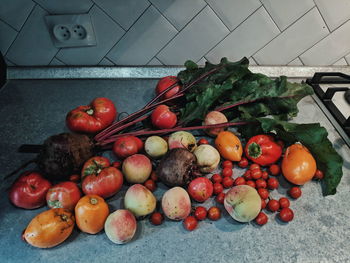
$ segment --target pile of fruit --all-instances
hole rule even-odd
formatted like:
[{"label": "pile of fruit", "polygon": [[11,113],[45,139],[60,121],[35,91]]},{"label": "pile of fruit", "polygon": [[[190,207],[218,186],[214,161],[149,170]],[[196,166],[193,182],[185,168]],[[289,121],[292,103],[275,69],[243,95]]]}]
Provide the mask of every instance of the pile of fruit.
[{"label": "pile of fruit", "polygon": [[[268,215],[263,211],[278,212],[278,220],[289,223],[294,216],[288,197],[281,197],[278,201],[270,197],[270,192],[278,189],[282,176],[293,185],[288,191],[289,197],[295,200],[301,196],[301,186],[313,179],[325,181],[329,194],[334,194],[341,177],[342,160],[331,146],[324,129],[317,124],[294,124],[280,120],[297,113],[296,103],[311,92],[306,84],[290,84],[283,78],[274,81],[260,74],[253,74],[247,68],[246,60],[234,63],[224,60],[218,65],[208,64],[202,69],[188,62],[186,70],[179,73],[178,77],[170,76],[161,79],[156,88],[156,97],[140,110],[116,122],[117,111],[113,102],[107,98],[96,98],[88,106],[80,106],[70,111],[66,117],[66,124],[73,133],[55,135],[47,138],[36,161],[40,172],[28,171],[19,176],[10,189],[9,196],[11,203],[18,207],[32,209],[47,205],[50,209],[35,216],[23,232],[23,240],[36,247],[47,248],[60,244],[70,236],[75,225],[83,232],[95,234],[103,230],[111,241],[118,244],[126,243],[133,238],[137,228],[137,220],[149,219],[154,225],[161,225],[164,219],[182,221],[185,228],[190,231],[194,230],[201,219],[219,220],[222,213],[227,213],[236,221],[244,223],[252,221],[259,225],[268,223]],[[120,191],[123,185],[128,188],[124,197],[124,208],[110,212],[107,202]],[[157,208],[157,199],[153,193],[160,182],[169,188],[158,201],[162,204]],[[212,197],[218,204],[207,209],[201,204]],[[115,160],[111,161],[100,154],[107,149],[114,153]],[[240,176],[233,173],[234,165],[246,171]],[[260,89],[268,95],[259,95]],[[232,125],[240,129],[228,129]],[[312,130],[314,137],[307,136]],[[255,111],[258,118],[251,117]],[[329,158],[324,160],[325,151]],[[273,118],[263,118],[259,116],[269,116]]]}]

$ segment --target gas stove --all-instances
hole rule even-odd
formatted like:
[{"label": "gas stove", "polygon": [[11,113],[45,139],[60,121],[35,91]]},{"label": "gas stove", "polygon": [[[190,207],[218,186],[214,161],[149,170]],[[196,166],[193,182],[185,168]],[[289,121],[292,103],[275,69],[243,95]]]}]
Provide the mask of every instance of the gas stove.
[{"label": "gas stove", "polygon": [[342,73],[334,72],[329,72],[325,73],[319,72],[321,73],[315,73],[312,78],[307,79],[307,83],[312,86],[317,97],[316,101],[322,110],[337,130],[349,147],[350,147],[350,86],[350,76]]}]

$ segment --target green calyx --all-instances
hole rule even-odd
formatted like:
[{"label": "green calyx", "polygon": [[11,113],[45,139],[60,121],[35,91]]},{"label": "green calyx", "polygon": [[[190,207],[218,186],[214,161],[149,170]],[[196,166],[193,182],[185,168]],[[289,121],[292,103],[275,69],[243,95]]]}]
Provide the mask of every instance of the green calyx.
[{"label": "green calyx", "polygon": [[253,158],[255,159],[260,157],[262,154],[262,150],[259,144],[258,144],[254,142],[252,143],[248,146],[248,155]]}]

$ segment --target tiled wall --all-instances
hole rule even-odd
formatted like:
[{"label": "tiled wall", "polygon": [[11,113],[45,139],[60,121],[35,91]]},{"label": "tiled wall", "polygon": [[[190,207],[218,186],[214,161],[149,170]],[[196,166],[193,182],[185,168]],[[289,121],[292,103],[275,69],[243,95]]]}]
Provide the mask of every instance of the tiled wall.
[{"label": "tiled wall", "polygon": [[[350,0],[58,0],[0,0],[0,49],[9,65],[182,65],[187,58],[202,63],[207,60],[216,62],[224,56],[236,61],[243,56],[249,57],[252,64],[267,65],[350,65]],[[44,17],[49,14],[73,14],[76,13],[90,13],[98,45],[93,47],[65,48],[58,49],[53,44],[45,24]]]}]

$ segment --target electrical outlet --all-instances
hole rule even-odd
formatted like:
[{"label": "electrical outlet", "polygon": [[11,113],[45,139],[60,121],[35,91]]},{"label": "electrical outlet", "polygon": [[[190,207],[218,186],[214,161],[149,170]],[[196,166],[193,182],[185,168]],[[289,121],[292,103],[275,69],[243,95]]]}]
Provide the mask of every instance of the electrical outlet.
[{"label": "electrical outlet", "polygon": [[91,20],[89,14],[81,14],[77,15],[51,15],[45,17],[46,23],[50,33],[50,35],[55,46],[59,48],[74,47],[90,46],[94,46],[97,44]]}]

